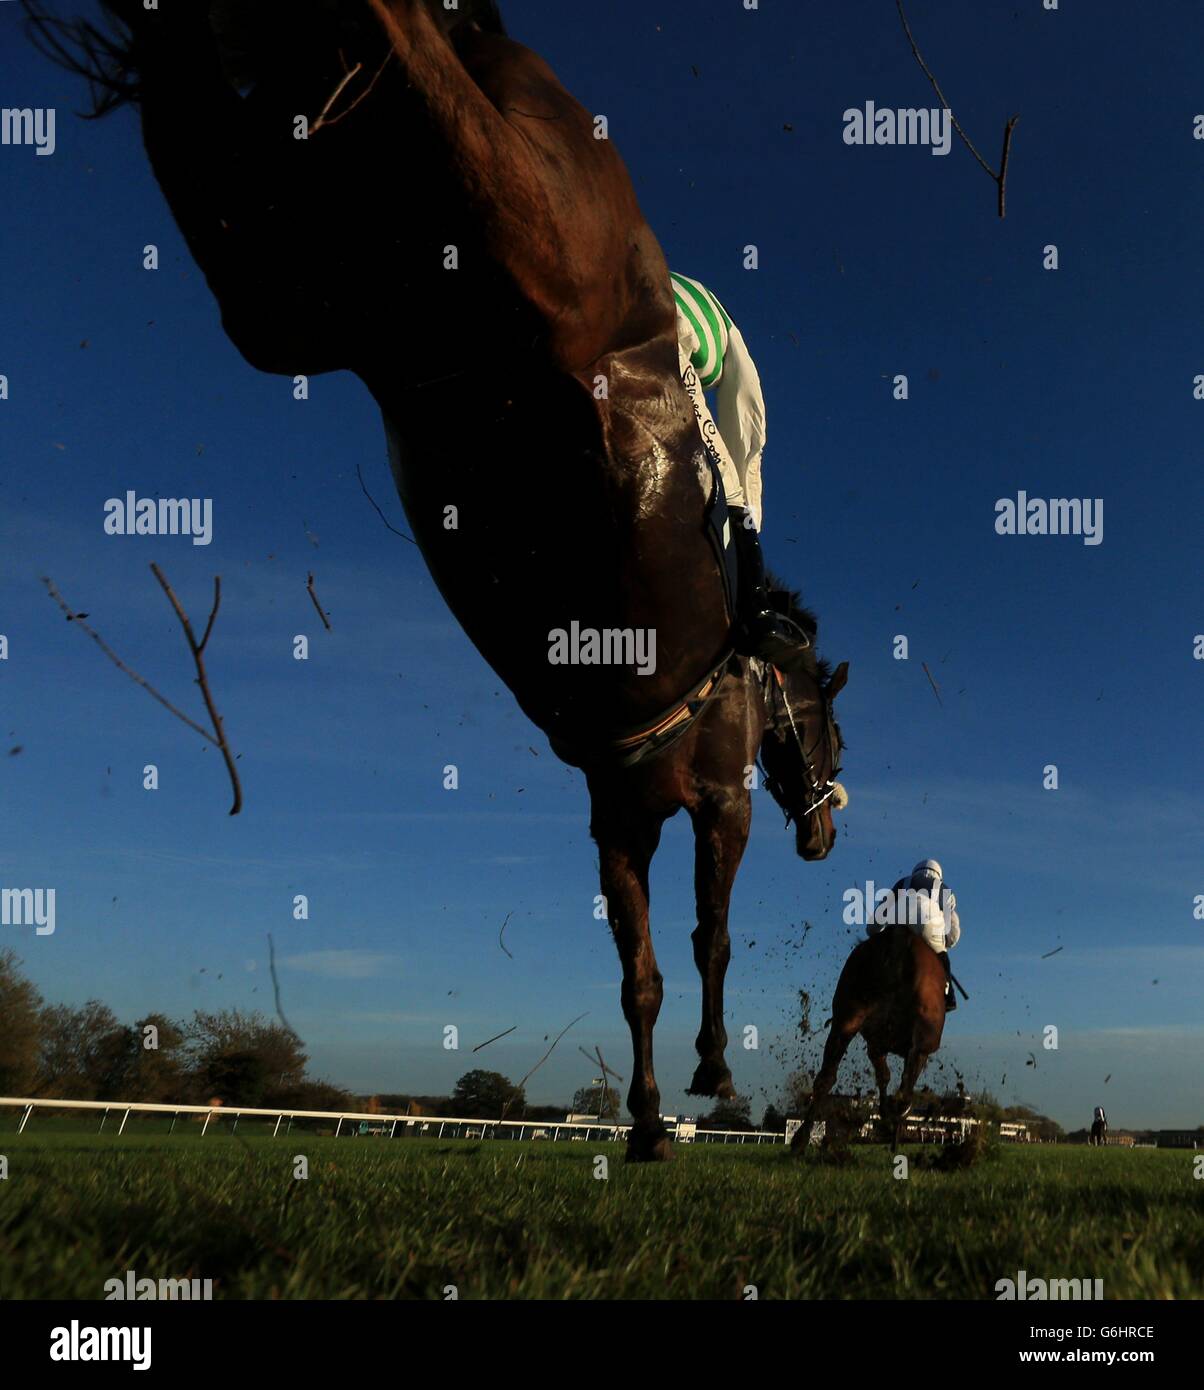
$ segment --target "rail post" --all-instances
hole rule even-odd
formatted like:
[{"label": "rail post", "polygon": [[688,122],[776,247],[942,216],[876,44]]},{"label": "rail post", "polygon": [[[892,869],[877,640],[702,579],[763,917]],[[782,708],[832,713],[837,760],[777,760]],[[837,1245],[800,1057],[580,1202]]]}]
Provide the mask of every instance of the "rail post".
[{"label": "rail post", "polygon": [[29,1103],[26,1107],[18,1128],[18,1133],[23,1132],[31,1115],[34,1107]]},{"label": "rail post", "polygon": [[119,1135],[123,1133],[127,1121],[131,1112],[129,1108],[127,1108],[124,1113],[122,1121],[118,1131]]}]

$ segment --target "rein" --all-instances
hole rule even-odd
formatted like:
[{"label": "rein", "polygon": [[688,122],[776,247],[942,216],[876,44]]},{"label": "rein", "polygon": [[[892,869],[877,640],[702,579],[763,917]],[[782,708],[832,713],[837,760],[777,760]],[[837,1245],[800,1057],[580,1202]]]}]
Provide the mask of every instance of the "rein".
[{"label": "rein", "polygon": [[[830,708],[821,686],[819,693],[825,729],[830,741],[832,775],[821,784],[814,770],[809,753],[804,744],[785,691],[785,679],[778,667],[771,667],[793,737],[800,754],[809,805],[799,813],[785,812],[787,826],[793,817],[801,821],[817,813],[822,805],[835,794],[838,785],[834,776],[837,766],[837,750],[832,744],[832,722]],[[822,850],[826,851],[829,847],[827,833],[821,818],[819,824]],[[816,738],[811,751],[819,746],[821,735]],[[766,775],[767,784],[772,780]]]}]

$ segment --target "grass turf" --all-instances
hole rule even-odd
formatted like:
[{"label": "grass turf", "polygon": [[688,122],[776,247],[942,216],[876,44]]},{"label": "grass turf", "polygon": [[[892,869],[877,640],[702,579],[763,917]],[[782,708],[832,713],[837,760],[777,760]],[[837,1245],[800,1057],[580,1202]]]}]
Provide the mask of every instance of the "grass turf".
[{"label": "grass turf", "polygon": [[[1102,1279],[1106,1298],[1199,1298],[1204,1296],[1204,1181],[1195,1179],[1192,1152],[1000,1145],[971,1168],[947,1173],[911,1165],[907,1179],[895,1178],[893,1156],[881,1146],[857,1146],[843,1166],[793,1159],[779,1146],[680,1146],[673,1164],[626,1166],[620,1147],[605,1144],[319,1137],[129,1132],[123,1135],[70,1133],[36,1117],[26,1135],[0,1134],[9,1177],[0,1184],[0,1297],[95,1299],[113,1276],[214,1279],[216,1298],[443,1298],[449,1284],[464,1298],[741,1298],[751,1284],[762,1298],[995,1298],[994,1281],[1006,1277]],[[295,1156],[307,1157],[309,1177],[294,1179]]]}]

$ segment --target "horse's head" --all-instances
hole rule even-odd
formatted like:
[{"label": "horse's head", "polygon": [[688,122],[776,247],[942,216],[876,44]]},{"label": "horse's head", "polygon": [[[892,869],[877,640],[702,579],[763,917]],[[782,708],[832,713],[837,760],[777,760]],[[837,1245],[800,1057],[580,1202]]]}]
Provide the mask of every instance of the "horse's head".
[{"label": "horse's head", "polygon": [[[831,812],[847,805],[847,792],[837,780],[844,743],[833,710],[833,701],[847,680],[848,663],[841,663],[833,673],[811,648],[797,668],[785,674],[771,669],[766,687],[766,724],[759,752],[767,788],[796,829],[797,854],[808,861],[824,859],[834,844],[836,831]],[[796,596],[782,590],[773,597],[814,639],[816,619],[798,605]]]}]

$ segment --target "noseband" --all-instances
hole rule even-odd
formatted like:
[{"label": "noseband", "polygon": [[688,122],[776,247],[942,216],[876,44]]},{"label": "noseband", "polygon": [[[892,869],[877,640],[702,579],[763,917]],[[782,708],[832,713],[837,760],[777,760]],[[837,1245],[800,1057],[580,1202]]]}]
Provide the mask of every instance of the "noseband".
[{"label": "noseband", "polygon": [[[838,784],[835,778],[839,770],[838,761],[839,749],[829,702],[821,686],[817,684],[825,731],[829,741],[831,775],[821,782],[812,764],[812,756],[824,734],[820,734],[808,753],[794,717],[785,687],[785,679],[779,668],[771,667],[774,681],[771,687],[771,705],[775,686],[780,696],[787,720],[800,755],[808,801],[806,808],[796,813],[785,811],[787,826],[794,817],[801,823],[814,814],[835,794]],[[821,848],[825,853],[830,846],[826,829],[821,817],[819,824]],[[773,792],[775,780],[765,774],[766,787]]]}]

